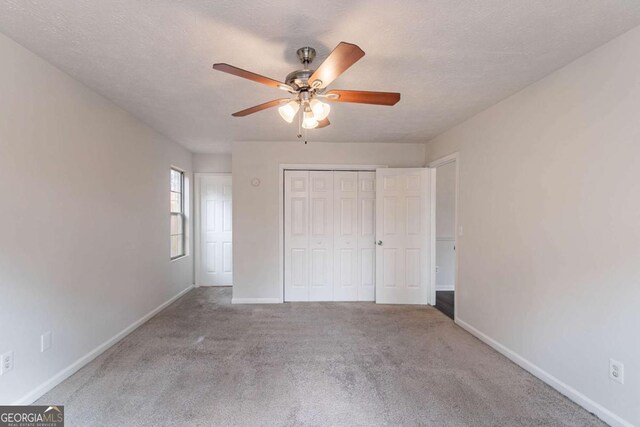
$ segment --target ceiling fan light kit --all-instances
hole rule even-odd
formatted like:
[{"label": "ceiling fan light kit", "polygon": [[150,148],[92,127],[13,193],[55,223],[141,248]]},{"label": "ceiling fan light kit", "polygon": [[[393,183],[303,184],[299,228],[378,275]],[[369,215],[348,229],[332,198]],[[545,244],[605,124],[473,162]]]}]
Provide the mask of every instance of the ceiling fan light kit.
[{"label": "ceiling fan light kit", "polygon": [[278,108],[279,113],[283,119],[289,123],[292,123],[295,117],[298,112],[300,105],[296,100],[292,100]]},{"label": "ceiling fan light kit", "polygon": [[317,127],[319,123],[309,105],[305,105],[305,109],[302,123],[302,127],[305,129],[313,129]]},{"label": "ceiling fan light kit", "polygon": [[[287,75],[283,83],[224,63],[213,64],[214,69],[289,92],[293,97],[270,101],[232,114],[236,117],[241,117],[276,106],[280,115],[286,122],[291,123],[298,116],[299,127],[306,129],[324,128],[330,124],[328,118],[331,108],[329,104],[320,101],[358,103],[392,106],[400,100],[400,93],[338,90],[331,90],[326,93],[326,88],[340,75],[366,54],[355,44],[341,42],[320,65],[316,70],[308,68],[316,56],[316,51],[311,47],[303,47],[297,50],[297,55],[304,69],[293,71]],[[303,136],[298,132],[298,138]]]},{"label": "ceiling fan light kit", "polygon": [[320,102],[318,99],[312,99],[310,102],[310,107],[314,114],[315,118],[319,121],[323,120],[323,119],[327,118],[330,112],[330,105],[325,103]]}]

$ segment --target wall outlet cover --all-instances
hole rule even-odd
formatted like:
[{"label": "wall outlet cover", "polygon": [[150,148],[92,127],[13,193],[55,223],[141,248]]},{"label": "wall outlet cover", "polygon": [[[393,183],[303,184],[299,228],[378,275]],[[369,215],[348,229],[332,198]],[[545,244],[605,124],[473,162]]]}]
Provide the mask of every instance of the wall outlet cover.
[{"label": "wall outlet cover", "polygon": [[611,379],[621,384],[624,384],[624,365],[623,363],[613,359],[609,359],[609,375]]},{"label": "wall outlet cover", "polygon": [[12,370],[14,365],[14,360],[13,351],[10,351],[3,354],[2,354],[0,362],[0,375],[2,375]]}]

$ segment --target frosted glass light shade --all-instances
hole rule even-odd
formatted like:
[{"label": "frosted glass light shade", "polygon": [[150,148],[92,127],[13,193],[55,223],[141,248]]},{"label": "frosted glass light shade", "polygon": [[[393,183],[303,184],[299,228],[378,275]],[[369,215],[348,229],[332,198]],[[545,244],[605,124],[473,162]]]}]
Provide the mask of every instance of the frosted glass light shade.
[{"label": "frosted glass light shade", "polygon": [[299,103],[295,99],[282,106],[278,108],[279,113],[283,119],[289,123],[291,123],[295,117],[300,107]]},{"label": "frosted glass light shade", "polygon": [[310,111],[305,111],[303,120],[302,127],[306,129],[313,129],[317,127],[318,125],[318,121],[314,116],[314,115],[313,111],[309,110]]},{"label": "frosted glass light shade", "polygon": [[310,106],[313,112],[315,119],[318,121],[324,120],[329,115],[330,111],[330,107],[327,103],[323,103],[316,99],[311,99]]}]

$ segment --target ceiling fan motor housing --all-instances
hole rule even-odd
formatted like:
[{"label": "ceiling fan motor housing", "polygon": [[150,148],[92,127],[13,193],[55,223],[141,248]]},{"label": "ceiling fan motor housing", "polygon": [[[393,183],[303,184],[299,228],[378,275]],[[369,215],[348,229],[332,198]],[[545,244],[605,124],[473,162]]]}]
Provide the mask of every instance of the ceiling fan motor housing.
[{"label": "ceiling fan motor housing", "polygon": [[310,87],[308,80],[315,70],[309,69],[309,64],[312,63],[316,55],[315,49],[311,47],[301,47],[296,51],[298,58],[304,67],[303,69],[294,71],[288,74],[285,79],[285,83],[297,90],[305,89]]},{"label": "ceiling fan motor housing", "polygon": [[292,72],[287,75],[285,79],[285,83],[297,90],[309,88],[308,78],[309,79],[315,70],[305,69],[303,70],[297,70]]},{"label": "ceiling fan motor housing", "polygon": [[285,79],[285,83],[297,90],[308,88],[310,85],[308,80],[315,70],[309,69],[308,65],[313,62],[313,61],[316,56],[316,52],[314,48],[310,47],[303,47],[298,49],[296,53],[300,61],[303,65],[305,69],[294,71],[288,74]]}]

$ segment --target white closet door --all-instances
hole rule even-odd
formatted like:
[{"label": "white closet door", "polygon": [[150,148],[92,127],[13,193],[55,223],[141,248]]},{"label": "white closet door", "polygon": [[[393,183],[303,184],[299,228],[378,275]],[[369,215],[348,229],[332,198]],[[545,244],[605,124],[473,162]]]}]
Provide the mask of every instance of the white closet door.
[{"label": "white closet door", "polygon": [[376,174],[371,172],[321,171],[285,171],[285,301],[375,301],[376,265],[375,236],[376,230]]},{"label": "white closet door", "polygon": [[309,301],[309,273],[308,269],[309,259],[309,171],[285,171],[285,301]]},{"label": "white closet door", "polygon": [[357,263],[359,268],[358,295],[358,301],[375,301],[375,220],[376,176],[375,172],[358,172],[358,256]]},{"label": "white closet door", "polygon": [[358,261],[358,172],[343,172],[335,171],[334,176],[334,222],[335,226],[334,241],[334,264],[335,268],[334,277],[334,301],[358,301],[358,280],[359,276]]},{"label": "white closet door", "polygon": [[219,286],[232,285],[233,281],[232,272],[232,185],[231,176],[201,176],[200,181],[200,234],[199,238],[200,244],[198,267],[196,271],[196,283],[201,286]]},{"label": "white closet door", "polygon": [[417,304],[428,304],[430,292],[430,243],[429,238],[431,224],[430,215],[430,184],[431,174],[428,168],[410,168],[406,169],[377,169],[376,174],[377,179],[376,200],[376,225],[378,244],[376,251],[376,303]]},{"label": "white closet door", "polygon": [[334,300],[333,279],[333,221],[334,187],[332,171],[310,171],[309,175],[310,189],[310,203],[309,210],[310,214],[309,259],[309,285],[309,301],[330,301]]}]

